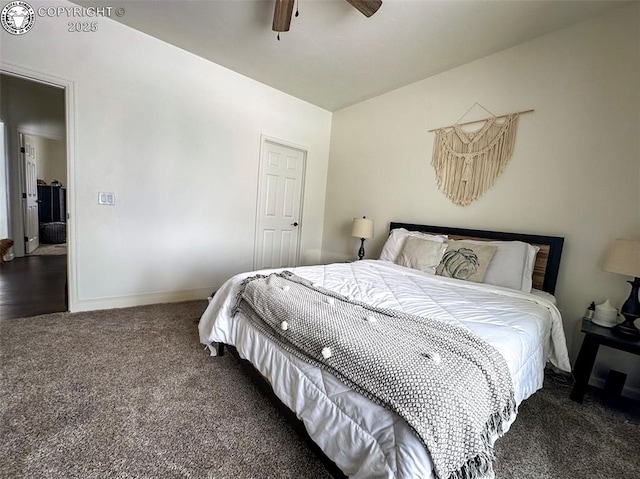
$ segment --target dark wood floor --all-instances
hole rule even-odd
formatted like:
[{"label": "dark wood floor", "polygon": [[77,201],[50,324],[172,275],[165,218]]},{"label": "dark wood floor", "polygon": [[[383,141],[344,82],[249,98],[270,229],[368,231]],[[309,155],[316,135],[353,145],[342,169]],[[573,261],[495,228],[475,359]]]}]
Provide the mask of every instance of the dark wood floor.
[{"label": "dark wood floor", "polygon": [[67,255],[52,255],[50,256],[30,256],[19,258],[0,264],[0,319],[26,317],[55,312],[67,311],[65,284],[66,283]]}]

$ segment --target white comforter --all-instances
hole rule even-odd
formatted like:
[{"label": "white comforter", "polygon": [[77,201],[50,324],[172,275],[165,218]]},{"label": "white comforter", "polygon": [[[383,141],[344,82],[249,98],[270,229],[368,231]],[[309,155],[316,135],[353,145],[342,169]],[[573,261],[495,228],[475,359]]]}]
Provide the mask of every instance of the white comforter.
[{"label": "white comforter", "polygon": [[[348,476],[357,478],[432,477],[432,462],[424,446],[400,417],[351,390],[328,372],[314,367],[281,350],[271,343],[240,315],[233,317],[231,312],[240,283],[253,272],[234,276],[220,288],[204,313],[199,323],[200,339],[203,344],[218,342],[234,345],[242,357],[247,359],[270,381],[277,396],[302,419],[311,437]],[[366,260],[358,262],[295,268],[295,274],[353,299],[383,307],[396,309],[467,327],[496,348],[505,358],[512,375],[518,404],[542,387],[544,366],[548,360],[561,369],[571,371],[560,314],[550,298],[487,285],[467,282],[432,275],[384,261]]]}]

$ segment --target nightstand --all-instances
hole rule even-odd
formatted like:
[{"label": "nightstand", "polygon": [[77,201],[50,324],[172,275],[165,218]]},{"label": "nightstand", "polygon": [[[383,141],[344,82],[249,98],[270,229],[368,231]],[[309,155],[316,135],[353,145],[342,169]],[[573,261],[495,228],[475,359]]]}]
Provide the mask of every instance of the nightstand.
[{"label": "nightstand", "polygon": [[593,323],[587,319],[583,319],[581,331],[586,334],[577,358],[573,372],[575,380],[574,386],[570,396],[571,399],[581,404],[586,391],[598,350],[600,345],[604,345],[616,349],[640,355],[640,341],[636,341],[617,336],[612,332],[611,328],[602,327]]}]

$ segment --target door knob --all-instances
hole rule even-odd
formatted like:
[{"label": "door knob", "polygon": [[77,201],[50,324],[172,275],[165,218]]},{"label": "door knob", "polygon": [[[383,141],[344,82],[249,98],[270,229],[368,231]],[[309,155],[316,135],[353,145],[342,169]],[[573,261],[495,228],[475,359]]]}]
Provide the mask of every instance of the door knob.
[{"label": "door knob", "polygon": [[295,222],[290,225],[296,227],[298,226],[298,222]]}]

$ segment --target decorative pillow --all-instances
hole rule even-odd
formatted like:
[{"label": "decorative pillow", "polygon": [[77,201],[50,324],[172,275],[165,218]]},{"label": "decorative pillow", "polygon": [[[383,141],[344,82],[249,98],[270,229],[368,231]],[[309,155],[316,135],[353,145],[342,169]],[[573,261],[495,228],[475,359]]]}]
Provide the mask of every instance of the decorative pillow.
[{"label": "decorative pillow", "polygon": [[530,292],[532,287],[532,276],[536,257],[539,247],[518,241],[488,241],[466,240],[466,242],[477,245],[488,245],[495,246],[497,249],[489,265],[484,278],[482,282],[526,292]]},{"label": "decorative pillow", "polygon": [[423,238],[428,238],[434,241],[437,241],[441,243],[446,241],[447,237],[442,235],[432,235],[408,230],[404,228],[395,228],[390,233],[389,237],[385,243],[379,258],[381,260],[395,262],[402,251],[405,239],[410,236],[415,236]]},{"label": "decorative pillow", "polygon": [[405,239],[403,248],[401,253],[394,263],[407,267],[420,270],[428,273],[435,274],[436,268],[440,262],[447,247],[446,242],[435,241],[430,238],[425,238],[418,236],[409,236]]},{"label": "decorative pillow", "polygon": [[483,244],[479,245],[464,241],[449,240],[447,244],[447,248],[440,263],[437,268],[437,274],[443,276],[476,282],[482,282],[490,262],[497,249],[495,246]]}]

